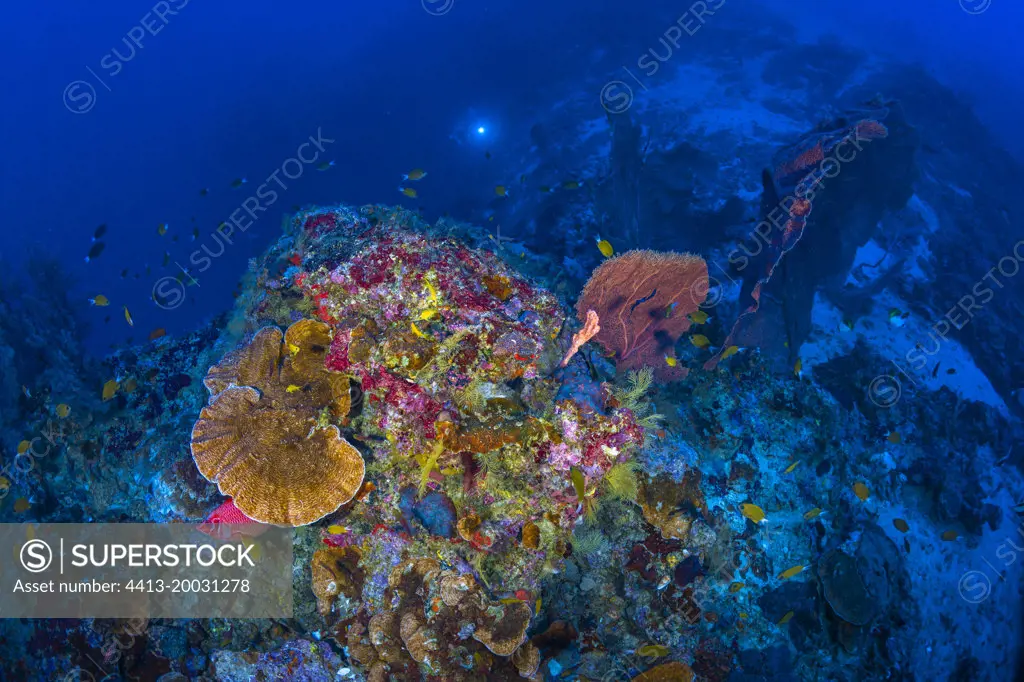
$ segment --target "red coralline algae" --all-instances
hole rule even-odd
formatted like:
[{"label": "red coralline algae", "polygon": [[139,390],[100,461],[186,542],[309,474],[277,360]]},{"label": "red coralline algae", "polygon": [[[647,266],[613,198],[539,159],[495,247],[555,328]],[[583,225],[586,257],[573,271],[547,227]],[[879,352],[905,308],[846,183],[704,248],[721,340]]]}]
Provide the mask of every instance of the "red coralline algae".
[{"label": "red coralline algae", "polygon": [[415,383],[396,376],[380,366],[372,373],[361,373],[363,395],[375,398],[409,416],[413,417],[421,424],[425,436],[432,439],[436,436],[434,424],[443,408],[441,404],[432,398]]},{"label": "red coralline algae", "polygon": [[330,231],[336,226],[335,215],[331,212],[323,212],[309,217],[306,221],[304,226],[307,234],[321,234]]},{"label": "red coralline algae", "polygon": [[685,378],[687,369],[677,365],[674,350],[675,343],[690,327],[689,314],[698,310],[708,291],[708,273],[706,261],[697,255],[636,250],[607,260],[592,273],[577,303],[576,309],[580,323],[585,323],[589,311],[595,311],[600,320],[600,330],[593,338],[609,352],[613,353],[619,370],[637,369],[650,365],[660,380],[669,381]]},{"label": "red coralline algae", "polygon": [[338,372],[345,372],[351,365],[349,358],[349,346],[351,339],[352,329],[345,330],[336,330],[327,354],[325,358],[325,367],[330,370]]}]

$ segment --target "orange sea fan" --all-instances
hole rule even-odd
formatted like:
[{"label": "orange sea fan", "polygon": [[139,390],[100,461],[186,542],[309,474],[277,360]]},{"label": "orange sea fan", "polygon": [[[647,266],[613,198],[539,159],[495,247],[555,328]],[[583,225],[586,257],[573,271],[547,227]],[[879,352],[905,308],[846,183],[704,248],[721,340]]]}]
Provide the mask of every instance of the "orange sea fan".
[{"label": "orange sea fan", "polygon": [[687,315],[698,310],[708,293],[708,273],[706,261],[698,255],[644,250],[633,250],[605,261],[591,275],[577,303],[578,318],[583,323],[590,311],[595,311],[601,322],[600,330],[594,337],[609,353],[613,353],[619,370],[651,366],[660,380],[676,380],[685,377],[688,370],[675,364],[674,344],[691,327]]}]

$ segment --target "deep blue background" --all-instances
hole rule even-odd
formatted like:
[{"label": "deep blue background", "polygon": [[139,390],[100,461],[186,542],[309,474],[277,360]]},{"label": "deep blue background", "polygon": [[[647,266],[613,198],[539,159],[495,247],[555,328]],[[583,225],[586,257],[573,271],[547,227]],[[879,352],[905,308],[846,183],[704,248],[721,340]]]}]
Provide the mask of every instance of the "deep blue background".
[{"label": "deep blue background", "polygon": [[[90,346],[97,351],[130,335],[138,342],[157,326],[180,332],[227,308],[247,260],[277,236],[282,216],[295,204],[397,202],[423,207],[429,218],[444,212],[472,220],[493,196],[493,185],[511,180],[522,169],[501,149],[522,146],[530,128],[551,106],[644,52],[691,3],[679,2],[459,0],[445,16],[430,16],[418,0],[269,2],[213,2],[192,0],[155,35],[145,35],[142,49],[112,78],[99,62],[115,47],[127,54],[122,38],[153,8],[154,2],[119,0],[97,3],[59,1],[6,7],[0,32],[2,149],[0,171],[4,230],[0,255],[9,274],[24,265],[27,248],[40,245],[66,263],[79,282],[73,293],[94,323]],[[808,40],[829,31],[873,52],[923,62],[942,80],[964,93],[1011,151],[1024,156],[1017,123],[1023,110],[1019,75],[1024,7],[1009,0],[993,0],[988,11],[972,17],[954,0],[831,2],[826,9],[817,0],[778,0],[761,4],[788,16]],[[168,313],[149,300],[153,281],[174,271],[159,268],[166,250],[180,263],[318,128],[335,141],[326,154],[338,164],[328,172],[307,171],[248,232],[187,291],[196,300]],[[61,98],[66,85],[81,78],[96,87],[96,105],[86,114],[71,114]],[[401,173],[416,167],[429,170],[416,201],[397,194]],[[82,262],[95,226],[108,222],[107,251],[93,264]],[[754,12],[750,1],[728,0],[720,14]],[[85,299],[100,292],[113,300],[110,309],[89,309]],[[147,263],[153,268],[148,278],[121,280],[120,270],[142,271]],[[169,222],[179,241],[156,235],[160,222]],[[136,329],[128,329],[120,312],[123,303],[134,313]],[[201,229],[200,242],[191,242],[192,215]],[[243,175],[251,184],[233,191],[230,182]],[[480,139],[471,132],[479,123],[488,129]],[[103,77],[110,91],[98,84],[89,69]],[[602,114],[594,91],[594,116]]]}]

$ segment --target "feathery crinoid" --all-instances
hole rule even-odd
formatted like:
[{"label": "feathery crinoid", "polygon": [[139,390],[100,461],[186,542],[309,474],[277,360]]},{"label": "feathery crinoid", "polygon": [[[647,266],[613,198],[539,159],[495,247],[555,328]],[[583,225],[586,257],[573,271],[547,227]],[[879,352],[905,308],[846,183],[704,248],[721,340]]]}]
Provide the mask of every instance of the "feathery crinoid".
[{"label": "feathery crinoid", "polygon": [[624,387],[613,388],[613,396],[619,402],[620,406],[630,410],[636,418],[639,425],[647,430],[657,428],[664,419],[664,416],[655,412],[653,404],[646,399],[646,394],[653,383],[654,373],[650,367],[645,367],[639,370],[630,371],[627,376],[627,381]]}]

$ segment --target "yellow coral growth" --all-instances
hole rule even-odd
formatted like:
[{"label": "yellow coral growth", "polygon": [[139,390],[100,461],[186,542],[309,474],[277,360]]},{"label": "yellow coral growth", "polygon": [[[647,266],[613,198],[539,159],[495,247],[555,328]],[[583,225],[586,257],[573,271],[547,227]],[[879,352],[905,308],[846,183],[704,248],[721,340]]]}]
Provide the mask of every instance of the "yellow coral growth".
[{"label": "yellow coral growth", "polygon": [[263,523],[298,526],[314,522],[351,500],[362,484],[365,466],[359,451],[342,438],[336,426],[323,424],[320,416],[326,406],[337,419],[347,414],[350,406],[348,377],[323,369],[323,358],[330,343],[329,328],[316,321],[303,321],[291,326],[285,335],[276,326],[261,329],[246,348],[230,353],[209,371],[204,384],[214,394],[209,405],[202,410],[192,432],[192,455],[200,472],[224,494],[232,497],[237,507],[248,516]]},{"label": "yellow coral growth", "polygon": [[302,320],[292,325],[284,334],[276,327],[266,327],[257,332],[250,343],[241,349],[229,353],[218,363],[209,369],[204,384],[214,396],[231,386],[250,386],[258,389],[262,397],[276,407],[298,409],[330,407],[332,415],[339,420],[351,410],[350,383],[349,376],[327,370],[323,365],[330,343],[330,329],[326,324],[313,320]]},{"label": "yellow coral growth", "polygon": [[636,474],[638,466],[634,459],[613,465],[605,474],[604,481],[607,487],[607,493],[613,498],[628,501],[633,501],[637,498],[639,486]]},{"label": "yellow coral growth", "polygon": [[522,545],[528,549],[538,549],[540,544],[540,530],[538,526],[531,522],[527,522],[522,529]]},{"label": "yellow coral growth", "polygon": [[686,664],[674,661],[656,666],[633,678],[631,682],[692,682],[694,675],[691,669]]},{"label": "yellow coral growth", "polygon": [[317,600],[319,613],[326,619],[334,602],[339,596],[343,595],[351,599],[356,599],[360,594],[365,575],[359,564],[361,553],[357,547],[332,548],[319,549],[314,553],[311,565],[311,588]]}]

